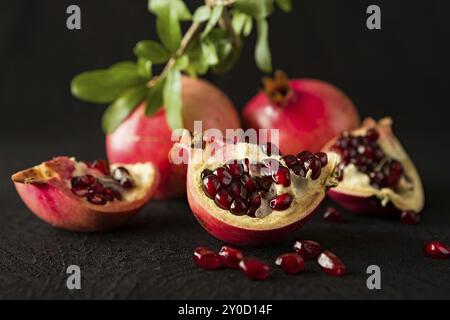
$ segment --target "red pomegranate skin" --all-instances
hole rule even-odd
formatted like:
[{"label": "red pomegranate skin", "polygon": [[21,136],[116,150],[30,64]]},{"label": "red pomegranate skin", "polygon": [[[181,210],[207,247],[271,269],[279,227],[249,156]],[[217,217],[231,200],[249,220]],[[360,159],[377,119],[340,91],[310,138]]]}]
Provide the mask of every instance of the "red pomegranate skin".
[{"label": "red pomegranate skin", "polygon": [[[318,211],[317,209],[313,211],[307,216],[297,222],[278,229],[266,230],[250,230],[241,228],[226,224],[219,220],[209,213],[194,200],[191,192],[188,192],[188,201],[192,211],[199,222],[205,230],[213,236],[225,242],[240,246],[259,246],[279,242],[296,230],[301,227]],[[188,189],[189,187],[189,179],[188,180]]]},{"label": "red pomegranate skin", "polygon": [[[110,163],[121,163],[152,162],[159,171],[159,183],[154,198],[159,199],[173,198],[183,196],[185,193],[187,165],[174,165],[169,160],[168,154],[174,143],[171,139],[172,131],[167,123],[164,108],[151,117],[145,116],[145,105],[141,104],[112,134],[107,135],[106,140],[107,155]],[[182,77],[183,121],[185,128],[192,132],[195,120],[203,120],[203,130],[210,128],[216,128],[225,133],[225,129],[233,129],[240,128],[240,122],[235,107],[226,95],[216,87],[204,80]]]},{"label": "red pomegranate skin", "polygon": [[294,94],[286,100],[284,105],[277,105],[272,103],[264,91],[260,92],[248,102],[243,111],[243,121],[246,128],[264,129],[279,129],[279,139],[280,149],[283,154],[295,154],[302,150],[308,150],[312,152],[318,152],[331,139],[345,130],[350,130],[359,127],[360,119],[357,111],[351,100],[341,91],[332,85],[323,81],[312,79],[293,79],[288,82]]}]

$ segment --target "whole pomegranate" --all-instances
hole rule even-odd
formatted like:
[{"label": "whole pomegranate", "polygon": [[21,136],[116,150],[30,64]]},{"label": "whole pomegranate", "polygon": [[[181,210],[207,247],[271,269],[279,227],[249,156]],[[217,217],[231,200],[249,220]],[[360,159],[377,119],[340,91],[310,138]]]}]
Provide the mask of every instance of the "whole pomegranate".
[{"label": "whole pomegranate", "polygon": [[[340,90],[328,83],[313,79],[297,79],[289,80],[283,72],[277,71],[275,75],[275,79],[267,78],[263,80],[265,88],[250,100],[243,110],[243,121],[246,128],[263,129],[279,129],[279,146],[282,153],[287,154],[294,154],[302,150],[318,151],[331,139],[343,131],[358,128],[360,120],[358,113],[351,100]],[[269,135],[267,140],[277,141]]]},{"label": "whole pomegranate", "polygon": [[[171,139],[172,131],[167,123],[164,108],[151,117],[145,116],[145,105],[141,104],[112,134],[107,135],[106,142],[108,160],[112,163],[124,163],[151,162],[159,169],[160,179],[154,198],[161,199],[177,197],[184,195],[187,165],[175,165],[169,162],[168,154],[174,143]],[[194,121],[201,120],[203,130],[214,128],[218,129],[225,133],[225,129],[235,129],[240,127],[239,117],[232,103],[226,95],[216,87],[204,80],[182,77],[182,95],[183,105],[182,110],[183,122],[186,129],[193,131]]]}]

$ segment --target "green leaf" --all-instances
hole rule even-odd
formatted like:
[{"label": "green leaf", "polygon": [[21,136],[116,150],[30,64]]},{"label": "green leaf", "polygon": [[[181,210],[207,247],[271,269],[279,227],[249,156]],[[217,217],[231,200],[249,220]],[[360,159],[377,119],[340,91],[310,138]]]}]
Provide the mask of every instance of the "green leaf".
[{"label": "green leaf", "polygon": [[253,18],[252,20],[249,16],[247,20],[246,18],[246,22],[243,29],[242,33],[244,37],[248,37],[251,33],[253,28]]},{"label": "green leaf", "polygon": [[291,0],[276,0],[276,2],[279,8],[285,12],[291,12],[292,10],[292,4]]},{"label": "green leaf", "polygon": [[186,54],[179,57],[178,57],[175,63],[174,67],[178,70],[182,71],[186,69],[188,67],[189,63],[189,58]]},{"label": "green leaf", "polygon": [[181,29],[176,10],[172,10],[172,6],[170,4],[173,0],[167,0],[167,5],[163,7],[157,17],[156,22],[156,27],[158,35],[161,41],[164,45],[170,52],[175,53],[180,45],[182,35],[181,34]]},{"label": "green leaf", "polygon": [[212,10],[211,15],[208,22],[205,27],[201,35],[202,38],[206,37],[210,31],[214,28],[220,19],[222,15],[224,7],[222,6],[224,5],[216,5]]},{"label": "green leaf", "polygon": [[170,58],[170,54],[162,45],[155,41],[149,40],[144,40],[137,43],[134,49],[134,52],[136,56],[149,60],[153,63],[158,64],[164,63]]},{"label": "green leaf", "polygon": [[176,15],[179,20],[186,21],[191,20],[192,16],[188,8],[182,0],[148,0],[148,10],[158,16],[162,14],[168,5]]},{"label": "green leaf", "polygon": [[205,6],[202,6],[198,7],[194,14],[193,20],[198,23],[201,23],[208,20],[210,18],[211,14],[211,10],[209,6],[203,5]]},{"label": "green leaf", "polygon": [[135,108],[138,104],[142,102],[147,93],[148,89],[146,85],[142,85],[130,89],[125,92],[110,105],[106,110],[103,115],[102,120],[102,126],[103,130],[107,133],[113,132],[128,116]]},{"label": "green leaf", "polygon": [[273,0],[236,0],[235,7],[236,9],[253,17],[256,19],[262,19],[267,17],[273,10]]},{"label": "green leaf", "polygon": [[139,58],[138,61],[138,73],[144,78],[148,80],[150,80],[152,76],[152,62],[149,60],[143,58]]},{"label": "green leaf", "polygon": [[197,38],[193,40],[193,41],[189,46],[186,53],[188,55],[190,64],[188,68],[190,72],[195,71],[196,74],[201,75],[206,74],[209,68],[209,65],[204,57],[203,52],[202,46],[200,40]]},{"label": "green leaf", "polygon": [[271,55],[268,40],[268,22],[264,19],[256,20],[258,33],[257,37],[257,41],[255,49],[255,57],[256,63],[259,69],[267,73],[271,72],[272,68],[271,59]]},{"label": "green leaf", "polygon": [[192,19],[192,16],[188,8],[185,4],[183,0],[172,0],[173,2],[172,8],[176,11],[179,20],[180,19],[182,21],[188,21]]},{"label": "green leaf", "polygon": [[201,41],[202,54],[203,58],[208,65],[213,65],[217,64],[219,60],[218,57],[216,49],[213,43],[207,39]]},{"label": "green leaf", "polygon": [[164,88],[163,94],[164,100],[164,104],[166,112],[167,121],[171,129],[183,128],[183,124],[181,111],[182,105],[182,98],[181,96],[182,92],[181,75],[180,71],[175,69],[171,69],[167,76],[166,82]]},{"label": "green leaf", "polygon": [[236,10],[232,12],[233,13],[231,21],[232,25],[234,30],[237,35],[241,35],[242,33],[243,27],[244,27],[247,15]]},{"label": "green leaf", "polygon": [[111,102],[121,95],[125,91],[130,88],[146,82],[146,79],[139,75],[136,64],[131,62],[123,62],[113,65],[111,68],[107,69],[94,70],[81,73],[72,79],[71,84],[71,90],[73,95],[78,98],[85,101],[102,104]]},{"label": "green leaf", "polygon": [[145,111],[147,116],[151,116],[154,114],[162,107],[163,103],[163,91],[165,83],[165,78],[161,79],[159,79],[155,85],[149,89],[146,99],[146,111]]}]

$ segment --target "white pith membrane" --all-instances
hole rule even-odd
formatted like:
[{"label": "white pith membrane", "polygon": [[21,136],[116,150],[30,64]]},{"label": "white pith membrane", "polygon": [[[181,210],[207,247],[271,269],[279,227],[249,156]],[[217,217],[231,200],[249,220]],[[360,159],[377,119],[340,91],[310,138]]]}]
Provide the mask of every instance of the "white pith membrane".
[{"label": "white pith membrane", "polygon": [[[63,185],[71,194],[71,178],[63,177],[61,173],[54,169],[51,165],[59,161],[70,161],[75,169],[71,174],[71,177],[82,176],[90,174],[99,179],[102,184],[106,187],[111,186],[122,194],[122,200],[116,200],[112,202],[108,202],[104,205],[100,205],[91,204],[84,198],[73,195],[75,197],[86,202],[86,204],[97,207],[107,207],[115,202],[133,202],[144,198],[148,195],[148,191],[154,183],[155,177],[155,168],[149,163],[123,164],[114,164],[110,166],[111,171],[119,167],[123,167],[128,170],[134,182],[134,187],[130,189],[122,188],[119,183],[114,181],[111,177],[105,176],[96,169],[90,168],[83,162],[77,162],[75,158],[59,157],[28,169],[19,172],[13,175],[12,180],[16,182],[28,184],[40,184],[56,179],[64,183]],[[67,167],[67,163],[62,166],[62,170]],[[67,175],[71,172],[65,172]]]},{"label": "white pith membrane", "polygon": [[243,143],[227,144],[222,152],[215,152],[212,156],[211,146],[207,145],[205,149],[192,149],[188,173],[194,198],[207,212],[226,224],[241,228],[255,230],[272,230],[293,224],[311,213],[323,200],[327,188],[336,186],[338,182],[337,177],[338,173],[337,166],[339,162],[339,156],[333,152],[328,152],[328,163],[321,171],[320,177],[315,180],[310,179],[311,171],[309,169],[305,178],[290,172],[291,185],[287,187],[273,183],[271,188],[272,196],[288,193],[292,195],[293,201],[288,209],[280,211],[272,210],[268,204],[269,200],[261,198],[261,205],[257,212],[256,217],[252,217],[245,215],[237,216],[228,211],[217,206],[213,199],[208,198],[205,194],[201,177],[202,171],[206,169],[213,170],[224,165],[229,161],[249,159],[251,163],[258,163],[265,159],[277,159],[283,164],[279,157],[267,156],[258,145]]},{"label": "white pith membrane", "polygon": [[[370,197],[374,196],[380,199],[381,205],[384,206],[391,202],[397,208],[403,211],[413,211],[419,214],[424,206],[424,193],[420,177],[416,168],[408,155],[392,131],[392,118],[383,118],[377,122],[369,118],[364,121],[363,126],[359,129],[352,131],[352,135],[360,136],[365,134],[368,128],[377,128],[379,135],[378,144],[387,156],[397,160],[402,164],[405,175],[409,178],[409,182],[403,175],[395,190],[388,188],[376,189],[370,183],[370,178],[367,174],[360,172],[352,163],[346,166],[343,173],[343,179],[333,191],[349,195],[360,197]],[[330,148],[336,141],[332,141],[325,150]]]}]

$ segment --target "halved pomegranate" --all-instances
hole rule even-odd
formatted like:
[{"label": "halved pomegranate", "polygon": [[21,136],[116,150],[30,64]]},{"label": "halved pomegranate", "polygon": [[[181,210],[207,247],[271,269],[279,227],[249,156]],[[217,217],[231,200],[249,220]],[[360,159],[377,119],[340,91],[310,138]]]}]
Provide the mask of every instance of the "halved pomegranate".
[{"label": "halved pomegranate", "polygon": [[131,165],[114,164],[109,167],[104,161],[88,162],[77,162],[74,158],[62,157],[57,157],[36,166],[16,173],[11,177],[19,194],[30,210],[47,223],[59,228],[76,231],[88,232],[108,230],[121,226],[146,204],[151,197],[157,184],[157,175],[153,166],[149,163],[139,163]]},{"label": "halved pomegranate", "polygon": [[405,211],[420,213],[424,206],[424,194],[420,177],[413,163],[391,130],[392,122],[391,118],[383,118],[378,123],[368,117],[360,129],[350,132],[345,132],[327,144],[324,150],[332,150],[340,154],[341,162],[339,166],[343,173],[342,180],[337,188],[329,191],[328,195],[337,202],[350,211],[358,213],[398,213]]},{"label": "halved pomegranate", "polygon": [[255,245],[273,242],[304,224],[324,198],[326,189],[337,184],[337,166],[339,159],[338,155],[332,152],[325,154],[315,155],[309,152],[304,152],[297,155],[268,156],[259,145],[243,143],[231,144],[206,143],[204,148],[190,149],[187,185],[189,204],[194,214],[205,229],[214,236],[229,243],[240,245]]}]

